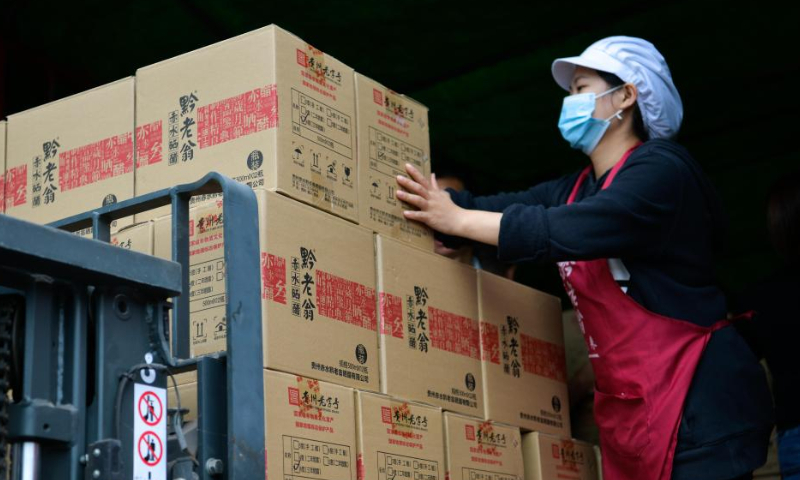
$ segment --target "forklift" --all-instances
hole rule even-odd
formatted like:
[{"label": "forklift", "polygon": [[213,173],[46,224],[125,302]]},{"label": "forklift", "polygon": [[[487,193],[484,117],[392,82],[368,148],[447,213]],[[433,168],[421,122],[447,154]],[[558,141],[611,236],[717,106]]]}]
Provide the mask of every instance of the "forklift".
[{"label": "forklift", "polygon": [[[212,171],[196,183],[177,186],[107,206],[43,226],[0,214],[0,393],[0,422],[0,480],[249,480],[265,478],[264,400],[257,202],[252,189]],[[227,351],[189,359],[189,203],[192,196],[221,193],[223,197],[225,280],[226,284]],[[172,209],[172,262],[110,245],[112,222],[168,204]],[[174,374],[196,370],[198,378],[198,420],[186,423],[179,396],[175,405],[167,404],[167,385],[176,386]],[[91,226],[93,239],[71,233]]]}]

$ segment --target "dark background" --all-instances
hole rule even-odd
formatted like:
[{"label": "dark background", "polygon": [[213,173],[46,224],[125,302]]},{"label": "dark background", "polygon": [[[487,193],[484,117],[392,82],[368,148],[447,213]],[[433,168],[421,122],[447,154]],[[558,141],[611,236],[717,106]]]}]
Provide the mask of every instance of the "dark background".
[{"label": "dark background", "polygon": [[[526,188],[538,182],[577,170],[588,162],[586,156],[569,148],[556,129],[563,95],[550,76],[550,64],[556,57],[577,55],[594,41],[608,35],[633,35],[651,40],[666,57],[685,105],[685,122],[678,140],[693,153],[719,190],[730,216],[730,240],[719,261],[719,279],[728,292],[735,292],[775,269],[778,261],[768,242],[765,219],[766,195],[774,180],[800,167],[798,122],[800,58],[800,9],[795,2],[705,2],[601,1],[586,5],[573,2],[478,2],[408,0],[347,2],[337,1],[161,1],[118,2],[92,1],[43,4],[6,1],[0,8],[0,118],[5,116],[134,74],[135,69],[274,22],[374,79],[429,106],[434,170],[459,169],[467,173],[471,191],[482,193]],[[519,280],[555,293],[561,292],[552,268],[525,266],[519,271]]]}]

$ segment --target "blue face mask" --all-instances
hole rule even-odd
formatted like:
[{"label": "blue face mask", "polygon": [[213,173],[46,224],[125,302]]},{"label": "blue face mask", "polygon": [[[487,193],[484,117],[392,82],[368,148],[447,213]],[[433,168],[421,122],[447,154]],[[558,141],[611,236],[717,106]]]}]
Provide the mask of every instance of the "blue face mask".
[{"label": "blue face mask", "polygon": [[568,141],[572,148],[580,149],[588,156],[596,148],[609,126],[612,118],[622,119],[620,110],[607,119],[597,119],[592,116],[596,107],[596,100],[625,86],[620,85],[598,95],[594,93],[576,94],[565,97],[562,108],[558,125],[564,139]]}]

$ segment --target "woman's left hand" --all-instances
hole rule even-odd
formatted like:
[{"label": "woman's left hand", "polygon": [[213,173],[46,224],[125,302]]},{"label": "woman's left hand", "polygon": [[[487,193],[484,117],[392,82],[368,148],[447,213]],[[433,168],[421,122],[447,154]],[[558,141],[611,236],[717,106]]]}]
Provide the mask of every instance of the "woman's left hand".
[{"label": "woman's left hand", "polygon": [[410,178],[401,175],[397,176],[398,184],[406,191],[398,190],[397,195],[399,199],[419,209],[418,211],[410,210],[403,211],[405,218],[423,223],[440,232],[450,235],[460,235],[463,221],[466,211],[454,203],[446,190],[439,188],[434,173],[429,180],[411,164],[406,164],[405,168]]}]

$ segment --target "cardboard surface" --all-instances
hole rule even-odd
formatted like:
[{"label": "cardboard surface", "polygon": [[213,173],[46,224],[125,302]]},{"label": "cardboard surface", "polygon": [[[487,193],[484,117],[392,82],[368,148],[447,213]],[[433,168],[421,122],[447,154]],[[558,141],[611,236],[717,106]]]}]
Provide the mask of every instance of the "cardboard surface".
[{"label": "cardboard surface", "polygon": [[[379,368],[374,255],[372,235],[368,230],[273,192],[256,189],[259,206],[260,257],[252,260],[261,265],[264,368],[293,373],[367,390],[379,390]],[[193,207],[190,213],[190,303],[191,329],[190,350],[193,356],[225,350],[227,323],[225,315],[226,301],[222,201],[213,200]],[[170,216],[155,220],[156,256],[171,258],[171,233]]]},{"label": "cardboard surface", "polygon": [[442,412],[440,408],[402,400],[383,395],[356,391],[356,402],[358,457],[358,480],[445,480],[445,463]]},{"label": "cardboard surface", "polygon": [[525,467],[525,480],[551,480],[555,479],[572,480],[598,480],[599,465],[598,465],[595,451],[592,445],[576,440],[568,440],[538,432],[532,432],[523,435],[523,455]]},{"label": "cardboard surface", "polygon": [[519,428],[456,414],[449,412],[444,412],[447,477],[450,480],[523,480],[524,472],[522,453],[522,442]]},{"label": "cardboard surface", "polygon": [[378,285],[380,309],[381,392],[440,406],[444,409],[479,417],[483,417],[483,376],[481,370],[477,300],[477,276],[473,268],[432,253],[427,253],[378,234],[376,238]]},{"label": "cardboard surface", "polygon": [[570,422],[565,353],[560,302],[557,298],[484,271],[478,271],[478,297],[484,382],[485,418],[518,426],[526,430],[534,430],[566,437],[570,437]]},{"label": "cardboard surface", "polygon": [[264,370],[267,472],[264,478],[275,478],[287,480],[356,480],[356,446],[354,393],[352,389],[303,377]]},{"label": "cardboard surface", "polygon": [[427,107],[405,96],[396,93],[377,82],[356,72],[355,81],[357,116],[357,143],[359,198],[359,224],[378,232],[428,251],[433,251],[433,235],[431,230],[423,224],[406,220],[402,211],[414,208],[397,199],[397,175],[407,175],[404,164],[411,163],[426,175],[430,177],[430,143]]},{"label": "cardboard surface", "polygon": [[[272,25],[137,70],[137,155],[136,194],[140,195],[176,185],[196,181],[212,170],[254,187],[267,187],[353,221],[357,220],[357,185],[353,70],[279,27]],[[136,218],[153,218],[170,212],[162,207]]]},{"label": "cardboard surface", "polygon": [[[9,116],[7,128],[7,149],[5,203],[7,214],[41,224],[50,222],[131,198],[134,192],[134,78],[130,77],[73,96]],[[131,223],[130,218],[116,221],[118,228]]]}]

